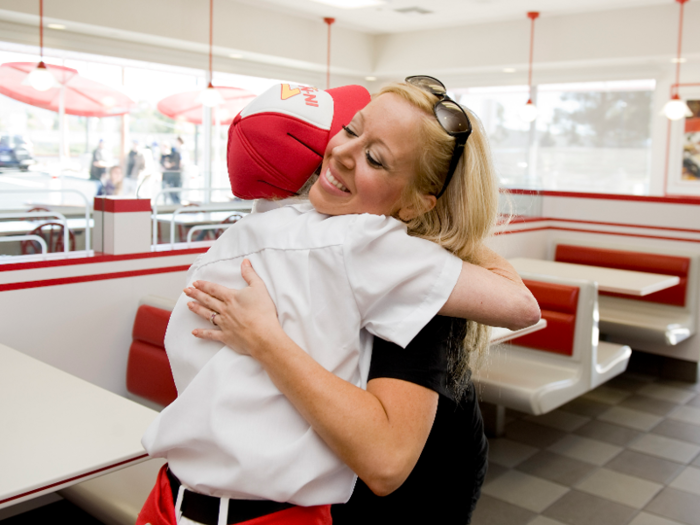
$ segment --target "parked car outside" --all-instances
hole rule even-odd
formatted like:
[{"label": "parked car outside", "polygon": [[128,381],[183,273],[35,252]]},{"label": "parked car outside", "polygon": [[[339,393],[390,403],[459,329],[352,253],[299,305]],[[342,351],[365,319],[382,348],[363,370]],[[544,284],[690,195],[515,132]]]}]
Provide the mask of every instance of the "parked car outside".
[{"label": "parked car outside", "polygon": [[28,170],[29,166],[37,161],[32,156],[33,144],[20,135],[0,135],[0,168],[12,168],[19,169],[24,171]]}]

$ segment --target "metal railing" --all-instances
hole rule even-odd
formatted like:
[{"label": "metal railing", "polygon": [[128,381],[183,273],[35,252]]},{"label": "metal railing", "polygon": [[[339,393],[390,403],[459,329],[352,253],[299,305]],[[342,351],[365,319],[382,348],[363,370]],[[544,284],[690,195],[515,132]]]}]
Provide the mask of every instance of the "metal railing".
[{"label": "metal railing", "polygon": [[[91,238],[90,215],[90,201],[81,191],[73,189],[40,189],[36,190],[28,189],[2,189],[3,194],[14,193],[72,193],[77,194],[84,200],[85,214],[85,252],[89,255],[91,251]],[[39,215],[36,216],[60,215],[65,222],[65,218],[63,215],[52,212],[31,212]],[[68,245],[67,223],[65,223],[64,245]],[[28,213],[24,213],[24,216],[28,216]]]},{"label": "metal railing", "polygon": [[[206,204],[195,206],[178,207],[173,213],[170,223],[170,239],[171,249],[174,249],[175,216],[181,213],[194,213],[214,211],[243,211],[250,208],[250,201],[234,201],[230,202],[224,202],[217,204]],[[172,194],[179,194],[187,192],[207,192],[222,191],[231,192],[230,188],[167,188],[159,191],[152,201],[152,250],[158,245],[158,201],[161,195]]]},{"label": "metal railing", "polygon": [[214,230],[225,230],[236,223],[229,223],[227,224],[214,224],[198,225],[193,227],[188,231],[187,238],[187,246],[190,247],[194,233],[201,231]]},{"label": "metal railing", "polygon": [[12,242],[27,241],[29,240],[38,242],[41,248],[42,252],[41,254],[43,259],[45,259],[48,252],[46,241],[41,237],[37,235],[20,235],[18,236],[14,236],[0,237],[0,242]]},{"label": "metal railing", "polygon": [[[69,250],[69,230],[66,217],[61,213],[46,211],[38,211],[34,212],[22,212],[0,213],[0,220],[5,219],[17,218],[46,217],[57,217],[63,226],[64,236],[64,251],[66,254]],[[37,225],[38,228],[41,225]]]}]

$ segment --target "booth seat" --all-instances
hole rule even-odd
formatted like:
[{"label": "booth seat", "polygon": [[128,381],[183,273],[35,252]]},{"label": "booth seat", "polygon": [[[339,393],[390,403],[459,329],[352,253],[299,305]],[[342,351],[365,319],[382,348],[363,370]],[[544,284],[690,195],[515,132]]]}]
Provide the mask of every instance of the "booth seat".
[{"label": "booth seat", "polygon": [[[498,407],[497,419],[502,419],[505,407],[535,415],[544,414],[595,388],[625,370],[631,354],[629,346],[598,341],[598,295],[596,282],[521,274],[524,281],[540,304],[543,318],[547,320],[547,328],[491,348],[485,362],[474,372],[473,379],[480,399]],[[502,432],[502,424],[497,421],[495,435]]]},{"label": "booth seat", "polygon": [[678,276],[681,283],[670,288],[641,297],[605,292],[601,292],[599,300],[600,320],[600,331],[605,334],[607,340],[630,345],[641,350],[653,350],[654,345],[675,345],[695,334],[698,311],[698,256],[682,253],[652,251],[647,247],[627,247],[623,250],[593,243],[572,243],[563,241],[554,243],[554,261]]},{"label": "booth seat", "polygon": [[[146,296],[140,300],[133,327],[126,374],[127,389],[133,399],[160,411],[178,396],[164,347],[165,330],[175,301],[157,296]],[[74,485],[59,492],[61,496],[83,509],[106,525],[133,525],[155,482],[159,470],[164,463],[165,459],[155,458],[127,468]]]},{"label": "booth seat", "polygon": [[129,350],[126,378],[127,391],[138,401],[146,400],[150,405],[157,409],[161,409],[171,403],[178,396],[164,345],[164,339],[167,326],[175,301],[157,296],[146,296],[140,300],[132,331],[132,343]]}]

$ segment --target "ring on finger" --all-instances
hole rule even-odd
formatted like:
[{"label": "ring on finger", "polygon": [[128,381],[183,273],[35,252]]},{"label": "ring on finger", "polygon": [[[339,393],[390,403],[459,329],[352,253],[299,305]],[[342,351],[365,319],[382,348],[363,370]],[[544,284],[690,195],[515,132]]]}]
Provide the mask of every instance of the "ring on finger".
[{"label": "ring on finger", "polygon": [[215,318],[217,314],[217,312],[212,312],[212,313],[209,320],[210,320],[210,323],[215,326],[218,326],[215,321]]}]

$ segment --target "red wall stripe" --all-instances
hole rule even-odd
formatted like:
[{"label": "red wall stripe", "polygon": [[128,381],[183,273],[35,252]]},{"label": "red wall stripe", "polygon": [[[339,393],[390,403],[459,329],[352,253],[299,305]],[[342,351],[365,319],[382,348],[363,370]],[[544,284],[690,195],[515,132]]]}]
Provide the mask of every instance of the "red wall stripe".
[{"label": "red wall stripe", "polygon": [[506,189],[502,192],[509,194],[541,196],[590,199],[603,200],[611,200],[664,203],[669,204],[677,204],[700,205],[700,197],[684,196],[645,196],[629,195],[611,194],[593,193],[540,190],[516,189]]},{"label": "red wall stripe", "polygon": [[74,265],[135,260],[160,257],[168,257],[191,254],[205,253],[209,247],[178,250],[172,250],[160,252],[148,252],[132,254],[116,255],[107,255],[103,254],[90,257],[85,257],[73,259],[62,259],[58,260],[29,262],[0,265],[0,272],[7,271],[53,267],[70,266]]},{"label": "red wall stripe", "polygon": [[103,280],[107,280],[140,276],[164,273],[170,273],[189,270],[190,265],[181,265],[179,266],[160,268],[137,270],[90,275],[77,276],[62,278],[51,279],[4,284],[0,284],[0,292],[7,291],[71,284]]},{"label": "red wall stripe", "polygon": [[[530,223],[534,222],[553,221],[587,224],[603,225],[608,226],[631,228],[648,229],[685,232],[700,234],[700,230],[696,229],[682,228],[661,226],[619,223],[576,219],[545,217],[525,217],[515,216],[508,224],[512,225]],[[503,223],[499,223],[501,226]]]},{"label": "red wall stripe", "polygon": [[622,227],[634,228],[649,229],[662,230],[695,233],[700,233],[700,230],[696,229],[681,228],[660,226],[642,225],[636,224],[616,223],[584,220],[576,219],[549,218],[545,220],[587,224],[593,224],[609,226]]},{"label": "red wall stripe", "polygon": [[4,503],[18,499],[36,493],[80,479],[85,478],[97,473],[101,472],[126,464],[132,463],[143,458],[149,457],[147,453],[134,458],[123,461],[73,477],[57,482],[20,494],[1,500],[0,501],[0,505]]},{"label": "red wall stripe", "polygon": [[518,230],[511,230],[507,231],[495,232],[494,235],[504,235],[528,232],[540,231],[554,229],[550,226],[545,226],[541,227],[533,228]]},{"label": "red wall stripe", "polygon": [[612,235],[645,238],[676,241],[687,242],[700,243],[700,239],[693,239],[670,237],[649,235],[621,232],[615,232],[596,230],[579,229],[554,226],[547,226],[543,227],[500,232],[496,232],[495,235],[513,234],[546,230],[554,230],[576,232],[591,233],[603,235]]}]

